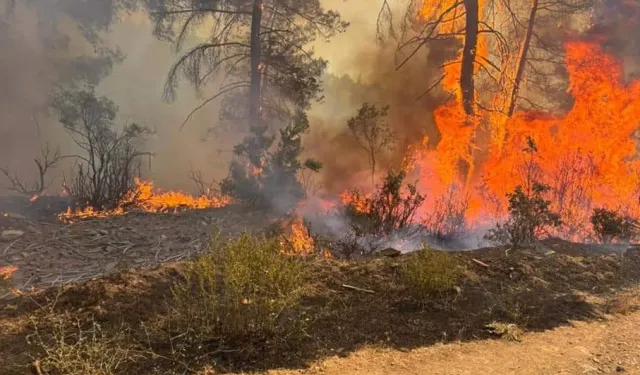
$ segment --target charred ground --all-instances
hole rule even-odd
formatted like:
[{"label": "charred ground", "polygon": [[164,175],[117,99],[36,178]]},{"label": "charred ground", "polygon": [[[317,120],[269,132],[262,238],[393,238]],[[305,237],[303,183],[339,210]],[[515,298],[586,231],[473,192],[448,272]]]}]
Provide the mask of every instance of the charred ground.
[{"label": "charred ground", "polygon": [[[578,320],[599,320],[610,314],[627,313],[639,308],[637,283],[640,278],[640,251],[632,247],[623,252],[594,251],[593,247],[556,240],[546,240],[535,247],[519,249],[503,247],[451,253],[462,273],[452,289],[421,299],[402,276],[404,267],[418,261],[418,254],[347,261],[312,255],[304,259],[307,274],[300,303],[283,315],[283,320],[296,322],[301,328],[279,335],[247,337],[240,345],[225,341],[224,337],[213,337],[188,350],[180,349],[185,343],[176,335],[158,328],[158,320],[171,314],[172,286],[185,278],[185,261],[205,249],[212,230],[216,227],[228,238],[252,228],[261,232],[270,220],[241,206],[174,214],[139,213],[67,223],[34,221],[24,218],[3,217],[3,228],[16,228],[25,232],[18,242],[5,244],[3,257],[19,267],[13,283],[24,290],[34,285],[42,288],[19,296],[11,295],[0,301],[0,366],[5,374],[26,374],[36,370],[40,362],[55,345],[56,332],[64,325],[68,344],[78,344],[78,328],[93,336],[93,340],[109,347],[129,348],[115,373],[165,374],[203,371],[207,365],[221,372],[262,370],[276,368],[304,368],[321,359],[337,355],[342,356],[368,346],[408,350],[443,342],[478,340],[496,336],[495,322],[505,329],[496,335],[518,340],[521,331],[547,330]],[[56,281],[58,286],[45,288]]]}]

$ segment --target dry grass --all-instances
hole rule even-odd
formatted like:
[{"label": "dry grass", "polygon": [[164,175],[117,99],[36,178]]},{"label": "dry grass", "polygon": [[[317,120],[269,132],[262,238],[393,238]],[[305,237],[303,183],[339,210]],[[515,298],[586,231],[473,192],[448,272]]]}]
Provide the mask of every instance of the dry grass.
[{"label": "dry grass", "polygon": [[32,343],[36,345],[42,354],[36,357],[34,364],[34,369],[38,375],[48,374],[71,375],[110,375],[117,374],[121,366],[134,360],[137,355],[127,343],[125,330],[108,333],[97,323],[92,319],[88,324],[84,324],[79,320],[71,321],[70,316],[57,316],[49,315],[42,324],[50,327],[50,332],[46,334],[41,333],[38,322],[33,321],[36,328],[32,338]]},{"label": "dry grass", "polygon": [[404,264],[401,272],[403,280],[412,295],[421,300],[435,296],[453,290],[455,284],[462,275],[464,270],[459,264],[456,258],[445,252],[434,250],[430,248],[425,248],[416,253],[413,258]]},{"label": "dry grass", "polygon": [[627,315],[637,310],[640,306],[640,302],[639,297],[637,293],[621,293],[608,300],[605,306],[605,311],[610,314],[623,315]]},{"label": "dry grass", "polygon": [[515,341],[520,342],[522,336],[524,332],[518,325],[511,323],[510,324],[497,322],[493,322],[487,325],[487,327],[490,330],[496,335],[505,340],[510,341]]}]

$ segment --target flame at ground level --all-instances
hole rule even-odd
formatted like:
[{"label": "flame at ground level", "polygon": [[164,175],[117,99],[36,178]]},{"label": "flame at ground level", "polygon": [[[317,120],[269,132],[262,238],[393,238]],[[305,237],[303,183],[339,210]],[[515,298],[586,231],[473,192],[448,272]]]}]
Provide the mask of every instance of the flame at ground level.
[{"label": "flame at ground level", "polygon": [[[435,111],[435,120],[442,138],[435,148],[421,150],[413,165],[414,172],[420,176],[418,187],[427,194],[423,215],[427,215],[437,199],[447,192],[452,185],[457,185],[461,194],[468,195],[467,219],[472,223],[478,224],[482,218],[504,215],[507,203],[505,195],[519,185],[526,185],[527,181],[534,179],[551,186],[549,197],[553,209],[561,214],[565,225],[563,230],[566,237],[584,237],[589,230],[589,217],[594,207],[618,208],[625,214],[635,217],[640,217],[640,162],[637,156],[638,146],[635,139],[640,119],[640,81],[636,80],[628,84],[622,83],[622,70],[619,62],[613,57],[603,52],[598,44],[578,41],[565,43],[565,65],[569,74],[569,91],[574,97],[573,107],[562,118],[546,114],[522,112],[503,122],[491,123],[489,127],[505,127],[501,129],[487,129],[492,134],[505,134],[504,139],[489,136],[486,144],[476,144],[481,128],[474,124],[460,120],[464,118],[461,106],[457,101],[450,102]],[[529,138],[534,141],[537,152],[524,153]]]},{"label": "flame at ground level", "polygon": [[195,209],[220,208],[232,203],[232,198],[227,196],[198,196],[196,197],[180,191],[167,191],[165,192],[154,190],[152,182],[135,179],[135,187],[122,201],[116,208],[109,210],[97,210],[92,207],[88,207],[84,209],[74,210],[68,208],[66,212],[59,215],[59,218],[63,220],[74,220],[95,217],[105,217],[124,214],[126,208],[132,208],[148,212],[160,212],[173,211],[181,209]]}]

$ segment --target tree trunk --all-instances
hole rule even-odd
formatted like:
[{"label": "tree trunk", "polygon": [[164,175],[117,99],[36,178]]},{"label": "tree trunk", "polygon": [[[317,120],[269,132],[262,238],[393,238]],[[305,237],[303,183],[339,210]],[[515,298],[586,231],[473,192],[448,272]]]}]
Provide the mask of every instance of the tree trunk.
[{"label": "tree trunk", "polygon": [[375,185],[375,175],[376,165],[375,152],[372,151],[370,156],[371,166],[371,181],[373,188]]},{"label": "tree trunk", "polygon": [[535,19],[538,8],[538,0],[532,0],[532,2],[528,24],[525,36],[520,49],[517,62],[516,74],[515,74],[513,86],[509,98],[509,103],[507,111],[507,116],[512,118],[517,102],[517,98],[521,83],[524,76],[524,73],[526,66],[527,57],[530,46],[533,30],[535,23]]},{"label": "tree trunk", "polygon": [[250,128],[261,126],[261,84],[262,80],[261,67],[261,45],[260,36],[263,8],[263,0],[254,0],[251,25],[250,56],[251,71],[250,84],[249,113],[249,124]]},{"label": "tree trunk", "polygon": [[463,0],[466,12],[465,17],[466,25],[463,50],[461,66],[460,85],[462,96],[463,109],[468,116],[474,115],[475,94],[474,81],[474,65],[478,40],[479,22],[479,7],[478,0]]}]

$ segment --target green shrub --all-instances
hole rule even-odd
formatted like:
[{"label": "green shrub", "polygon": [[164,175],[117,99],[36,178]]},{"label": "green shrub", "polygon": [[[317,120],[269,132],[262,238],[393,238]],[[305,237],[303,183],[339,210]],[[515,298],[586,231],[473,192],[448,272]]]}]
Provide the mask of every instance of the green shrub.
[{"label": "green shrub", "polygon": [[509,205],[509,217],[506,222],[499,224],[485,235],[485,239],[496,244],[503,245],[510,244],[514,246],[530,245],[536,241],[544,230],[550,227],[556,227],[562,224],[559,215],[551,211],[550,206],[550,202],[544,198],[544,194],[549,190],[548,186],[537,182],[533,182],[530,188],[524,190],[522,186],[517,186],[514,192],[507,194]]},{"label": "green shrub", "polygon": [[298,306],[304,285],[304,266],[300,257],[282,255],[282,246],[277,239],[267,239],[246,234],[237,239],[222,244],[215,238],[208,253],[197,260],[187,265],[182,279],[173,285],[172,322],[197,339],[223,338],[228,342],[241,342],[245,340],[266,338],[276,334],[286,334],[293,320],[283,319]]},{"label": "green shrub", "polygon": [[404,282],[412,295],[419,299],[424,299],[429,297],[433,297],[452,290],[463,272],[463,269],[458,263],[457,259],[448,253],[434,250],[430,248],[426,247],[416,253],[415,256],[403,265],[401,274]]},{"label": "green shrub", "polygon": [[638,222],[630,218],[625,217],[616,211],[603,208],[596,208],[593,213],[590,219],[594,233],[600,243],[610,243],[616,240],[627,241],[638,235],[638,228],[637,230]]}]

